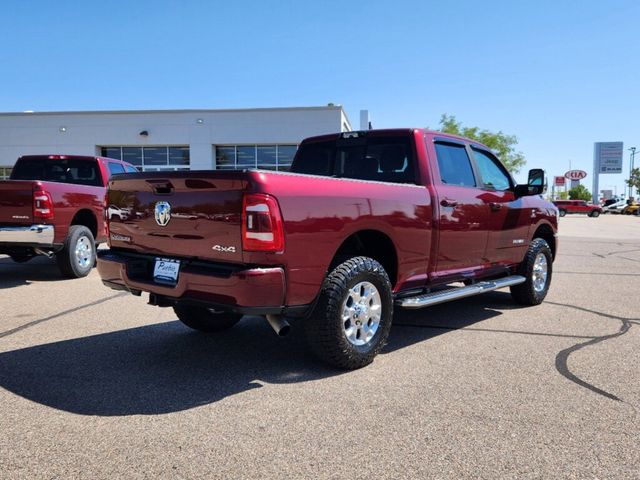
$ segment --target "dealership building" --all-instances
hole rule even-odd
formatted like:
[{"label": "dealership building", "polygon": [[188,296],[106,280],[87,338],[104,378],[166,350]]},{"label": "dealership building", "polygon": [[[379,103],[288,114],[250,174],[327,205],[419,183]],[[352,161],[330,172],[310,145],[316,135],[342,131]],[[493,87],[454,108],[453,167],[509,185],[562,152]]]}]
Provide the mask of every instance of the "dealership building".
[{"label": "dealership building", "polygon": [[0,179],[8,178],[17,157],[29,154],[54,154],[95,155],[121,159],[133,164],[146,171],[252,168],[288,170],[299,142],[305,137],[353,129],[348,118],[341,106],[330,104],[322,107],[266,108],[240,109],[55,112],[0,113]]}]

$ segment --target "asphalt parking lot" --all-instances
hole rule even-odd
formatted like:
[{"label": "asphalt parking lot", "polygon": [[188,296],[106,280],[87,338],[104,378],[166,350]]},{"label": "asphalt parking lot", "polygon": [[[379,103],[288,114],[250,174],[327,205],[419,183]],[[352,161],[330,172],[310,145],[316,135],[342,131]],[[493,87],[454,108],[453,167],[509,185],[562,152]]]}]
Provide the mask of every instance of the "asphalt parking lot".
[{"label": "asphalt parking lot", "polygon": [[518,308],[506,290],[397,316],[387,347],[371,366],[351,373],[327,369],[307,354],[299,333],[278,339],[264,320],[247,317],[232,331],[210,336],[192,332],[177,321],[172,310],[146,306],[145,300],[103,288],[95,271],[86,279],[62,281],[53,262],[42,258],[20,266],[0,256],[0,477],[5,478],[495,478],[636,478],[640,477],[640,385],[640,218],[613,216],[569,216],[560,220],[560,249],[547,302],[538,307]]}]

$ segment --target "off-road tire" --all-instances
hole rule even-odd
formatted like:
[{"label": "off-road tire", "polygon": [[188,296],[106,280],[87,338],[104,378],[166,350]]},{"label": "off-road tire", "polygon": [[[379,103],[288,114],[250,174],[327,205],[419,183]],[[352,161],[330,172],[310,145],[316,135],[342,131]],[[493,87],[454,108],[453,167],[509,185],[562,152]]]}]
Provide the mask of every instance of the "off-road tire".
[{"label": "off-road tire", "polygon": [[190,328],[198,331],[208,333],[225,331],[231,328],[239,322],[243,315],[230,312],[226,312],[218,311],[204,307],[188,305],[176,305],[173,308],[180,321]]},{"label": "off-road tire", "polygon": [[600,213],[598,210],[594,210],[590,212],[589,216],[595,218],[599,217]]},{"label": "off-road tire", "polygon": [[[541,304],[547,294],[552,279],[553,257],[551,250],[547,242],[543,239],[539,238],[535,238],[531,243],[522,263],[519,268],[518,274],[523,276],[527,279],[524,283],[510,287],[511,294],[514,300],[519,304],[531,306]],[[544,254],[547,262],[547,272],[546,283],[543,290],[539,292],[534,289],[533,270],[535,261],[539,254]]]},{"label": "off-road tire", "polygon": [[562,209],[559,210],[559,215],[560,217],[564,217],[566,214],[566,210]]},{"label": "off-road tire", "polygon": [[[393,306],[392,287],[388,276],[380,263],[368,257],[353,257],[336,266],[327,276],[323,283],[318,301],[311,315],[304,322],[305,337],[312,353],[321,360],[334,367],[350,370],[361,368],[371,363],[384,346],[390,331],[393,314]],[[378,291],[381,303],[381,316],[378,328],[372,338],[364,345],[355,345],[348,340],[345,331],[345,326],[341,317],[343,304],[347,298],[349,290],[361,282],[370,282]]]},{"label": "off-road tire", "polygon": [[[96,249],[94,237],[91,231],[86,226],[80,225],[72,225],[69,230],[64,242],[62,250],[56,254],[56,262],[61,273],[68,278],[79,278],[87,276],[96,263]],[[76,248],[79,241],[84,238],[83,242],[90,246],[90,254],[86,265],[81,265],[76,254]]]}]

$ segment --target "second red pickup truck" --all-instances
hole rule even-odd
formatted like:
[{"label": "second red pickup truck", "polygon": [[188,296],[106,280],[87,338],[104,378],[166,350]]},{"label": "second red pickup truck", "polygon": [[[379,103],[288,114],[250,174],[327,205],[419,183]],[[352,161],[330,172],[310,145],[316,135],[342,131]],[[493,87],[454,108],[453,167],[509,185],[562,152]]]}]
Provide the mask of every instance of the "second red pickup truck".
[{"label": "second red pickup truck", "polygon": [[23,263],[38,255],[55,256],[61,272],[67,277],[82,277],[87,275],[95,264],[96,244],[106,241],[104,218],[106,185],[111,174],[137,172],[135,167],[119,160],[98,157],[63,155],[30,155],[20,157],[13,168],[10,180],[0,182],[0,254],[7,254],[16,262]]},{"label": "second red pickup truck", "polygon": [[251,170],[131,174],[112,178],[109,187],[109,203],[127,215],[112,215],[108,223],[111,250],[99,253],[98,270],[106,286],[138,295],[149,291],[151,305],[173,307],[179,319],[193,329],[210,332],[230,328],[245,314],[264,316],[278,334],[289,330],[287,319],[298,318],[304,327],[310,348],[318,357],[337,367],[352,369],[369,364],[384,345],[389,334],[394,308],[420,308],[509,286],[516,302],[532,306],[543,301],[549,288],[557,243],[557,207],[541,197],[546,185],[543,170],[530,170],[527,185],[518,185],[489,148],[464,138],[418,129],[398,129],[342,133],[306,139],[301,143],[290,172]]}]

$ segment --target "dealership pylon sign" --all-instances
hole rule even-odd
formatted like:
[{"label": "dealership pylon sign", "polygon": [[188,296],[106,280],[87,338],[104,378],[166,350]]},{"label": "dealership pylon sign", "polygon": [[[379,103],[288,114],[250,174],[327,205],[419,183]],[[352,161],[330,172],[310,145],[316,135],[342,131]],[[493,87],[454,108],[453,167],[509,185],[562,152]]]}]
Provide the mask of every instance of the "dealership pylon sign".
[{"label": "dealership pylon sign", "polygon": [[594,160],[593,183],[593,190],[592,195],[593,203],[598,203],[599,195],[598,189],[599,187],[599,174],[617,174],[622,173],[623,153],[624,149],[623,142],[596,142],[594,145]]}]

